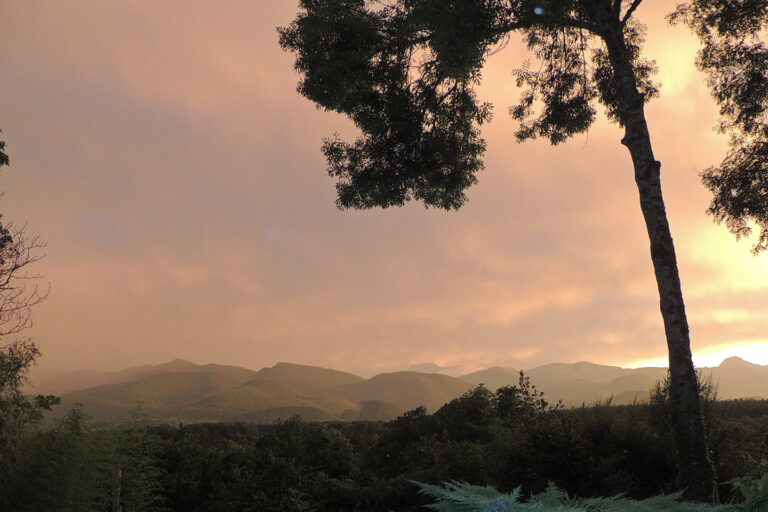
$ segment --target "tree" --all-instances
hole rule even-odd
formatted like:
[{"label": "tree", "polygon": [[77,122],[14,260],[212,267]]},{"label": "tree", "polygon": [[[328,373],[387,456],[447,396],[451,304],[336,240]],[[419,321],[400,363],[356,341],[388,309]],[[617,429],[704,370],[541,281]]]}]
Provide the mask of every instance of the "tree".
[{"label": "tree", "polygon": [[[48,295],[48,289],[41,290],[36,281],[42,276],[38,274],[30,274],[27,270],[29,266],[42,258],[38,251],[44,246],[38,236],[29,236],[26,231],[26,225],[17,228],[12,225],[3,225],[0,214],[0,339],[17,334],[31,326],[31,308],[46,299]],[[6,143],[0,140],[0,166],[9,165],[9,158],[5,151]]]},{"label": "tree", "polygon": [[718,130],[730,136],[730,150],[720,165],[706,170],[702,173],[702,180],[714,195],[708,211],[719,222],[724,222],[737,239],[752,234],[750,223],[756,224],[760,231],[753,249],[755,255],[768,248],[768,49],[761,40],[761,33],[768,24],[768,0],[695,0],[681,5],[669,17],[673,23],[682,22],[690,26],[703,44],[696,62],[698,67],[707,74],[707,82],[719,107],[721,118]]},{"label": "tree", "polygon": [[[3,225],[0,217],[0,506],[8,497],[7,488],[20,454],[18,448],[21,437],[28,425],[38,422],[42,417],[42,410],[50,410],[51,406],[60,402],[57,397],[38,395],[32,399],[22,391],[30,368],[40,354],[39,348],[28,338],[17,338],[10,342],[6,340],[31,326],[30,308],[46,298],[48,291],[41,291],[34,282],[40,276],[27,273],[27,266],[39,259],[37,251],[42,245],[36,237],[27,237],[24,227],[17,229]],[[9,159],[5,151],[6,144],[0,140],[0,166],[9,164]]]},{"label": "tree", "polygon": [[608,118],[625,129],[621,142],[629,150],[649,240],[669,354],[670,381],[678,455],[679,483],[693,499],[711,498],[715,479],[701,418],[696,376],[691,356],[689,332],[673,242],[668,223],[660,183],[660,162],[655,159],[643,106],[659,92],[651,79],[656,65],[641,56],[644,27],[633,18],[641,0],[301,0],[302,11],[290,25],[279,29],[281,47],[296,54],[295,68],[303,75],[297,90],[324,109],[348,115],[363,134],[351,144],[335,136],[324,140],[322,149],[328,161],[328,173],[337,179],[338,208],[361,208],[399,206],[412,199],[422,200],[426,205],[455,210],[466,202],[464,190],[475,182],[485,148],[479,127],[491,118],[491,105],[479,102],[475,92],[486,55],[514,32],[522,33],[542,69],[533,72],[525,63],[516,72],[516,84],[524,89],[519,104],[509,110],[519,123],[518,141],[546,136],[555,145],[589,129],[596,116],[596,101],[605,106]]}]

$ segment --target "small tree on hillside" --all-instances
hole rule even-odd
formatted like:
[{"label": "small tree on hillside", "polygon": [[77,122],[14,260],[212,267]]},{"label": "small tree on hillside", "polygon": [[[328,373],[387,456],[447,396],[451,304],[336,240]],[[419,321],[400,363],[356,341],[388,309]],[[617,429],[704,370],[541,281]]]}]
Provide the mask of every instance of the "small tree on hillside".
[{"label": "small tree on hillside", "polygon": [[[455,210],[466,202],[465,189],[475,183],[485,146],[478,128],[492,117],[490,104],[478,102],[475,92],[486,55],[515,31],[522,34],[541,67],[537,72],[525,64],[516,73],[516,84],[524,90],[519,103],[509,111],[521,125],[516,135],[519,141],[545,136],[554,145],[589,129],[596,116],[595,102],[603,104],[609,119],[625,129],[621,142],[629,151],[649,240],[669,354],[670,384],[675,436],[678,447],[679,484],[692,499],[711,499],[715,479],[701,418],[696,376],[691,356],[689,332],[674,248],[661,191],[660,164],[654,157],[643,105],[659,93],[651,78],[656,65],[642,57],[644,27],[633,18],[643,0],[301,0],[302,11],[288,27],[279,29],[281,47],[296,54],[295,67],[302,75],[298,91],[323,108],[348,115],[363,134],[352,144],[335,137],[325,140],[322,149],[328,161],[328,173],[336,178],[339,208],[397,207],[412,199],[422,200],[426,205]],[[714,212],[739,233],[744,233],[744,212],[751,214],[767,204],[765,195],[752,196],[747,210],[715,207]],[[755,4],[758,0],[696,0],[679,9],[693,25],[702,15],[697,6],[707,4]],[[705,24],[716,23],[721,13],[716,12]],[[722,56],[726,61],[735,55],[725,52]],[[727,184],[712,190],[730,190]]]}]

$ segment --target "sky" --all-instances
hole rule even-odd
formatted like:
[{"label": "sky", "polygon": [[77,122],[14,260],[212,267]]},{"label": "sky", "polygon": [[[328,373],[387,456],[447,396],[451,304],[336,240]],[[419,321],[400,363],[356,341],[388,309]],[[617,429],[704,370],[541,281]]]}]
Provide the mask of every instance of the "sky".
[{"label": "sky", "polygon": [[[495,365],[528,368],[547,363],[583,361],[626,366],[665,364],[666,347],[645,229],[628,152],[620,144],[621,130],[601,118],[591,131],[554,148],[545,141],[515,143],[516,124],[506,112],[518,96],[511,73],[527,56],[518,38],[488,59],[478,96],[495,104],[494,121],[482,129],[488,146],[484,166],[464,208],[450,213],[413,203],[401,208],[339,211],[334,205],[335,190],[320,150],[322,138],[338,132],[349,140],[357,134],[348,119],[322,111],[298,94],[292,56],[279,49],[275,27],[289,24],[297,12],[297,2],[285,0],[170,1],[45,0],[3,3],[0,25],[0,127],[12,164],[0,172],[0,213],[46,242],[45,257],[35,267],[51,285],[50,298],[34,310],[34,326],[27,332],[42,349],[41,369],[115,369],[182,358],[199,363],[234,364],[256,369],[283,361],[328,367],[368,375],[426,362],[472,370]],[[658,61],[662,96],[646,107],[656,158],[662,162],[662,184],[679,263],[696,365],[711,366],[732,355],[768,365],[768,254],[753,257],[749,240],[740,242],[705,214],[711,195],[698,180],[698,172],[721,161],[728,142],[712,130],[718,111],[693,63],[698,44],[685,27],[669,27],[662,18],[672,2],[645,0],[636,15],[649,26],[645,55]]]}]

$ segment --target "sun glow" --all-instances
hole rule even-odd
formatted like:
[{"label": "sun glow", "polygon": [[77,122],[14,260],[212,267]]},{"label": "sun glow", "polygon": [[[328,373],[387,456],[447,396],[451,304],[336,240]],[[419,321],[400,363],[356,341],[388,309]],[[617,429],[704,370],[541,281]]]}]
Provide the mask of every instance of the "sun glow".
[{"label": "sun glow", "polygon": [[[763,341],[747,341],[737,342],[706,348],[699,350],[694,350],[693,358],[695,366],[700,367],[711,367],[718,366],[721,362],[729,357],[735,356],[745,360],[754,364],[764,365],[768,365],[768,340]],[[666,357],[663,358],[635,360],[623,365],[628,368],[651,367],[668,367],[668,361]]]}]

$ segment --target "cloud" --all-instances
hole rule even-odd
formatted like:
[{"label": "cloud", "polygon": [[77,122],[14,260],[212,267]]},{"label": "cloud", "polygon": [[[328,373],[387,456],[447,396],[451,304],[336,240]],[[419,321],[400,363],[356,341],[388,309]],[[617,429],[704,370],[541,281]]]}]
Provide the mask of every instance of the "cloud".
[{"label": "cloud", "polygon": [[[590,360],[615,364],[666,353],[647,240],[628,152],[620,145],[621,129],[601,120],[590,133],[553,149],[546,141],[514,144],[515,124],[505,111],[517,98],[510,72],[520,61],[525,47],[517,40],[489,59],[479,96],[496,104],[496,119],[483,130],[488,143],[485,168],[460,212],[429,211],[416,204],[384,211],[337,211],[333,187],[319,149],[322,138],[335,132],[354,137],[352,124],[335,114],[320,111],[297,94],[293,58],[278,48],[275,26],[288,24],[296,12],[292,3],[193,3],[81,2],[41,2],[8,4],[0,32],[0,112],[13,166],[4,175],[3,215],[28,222],[49,244],[41,270],[54,286],[51,298],[36,311],[35,335],[50,366],[114,368],[181,357],[259,367],[283,360],[369,373],[427,361],[472,367],[501,363],[525,368],[552,361]],[[695,173],[720,159],[726,142],[709,130],[716,115],[700,76],[688,64],[696,42],[683,30],[666,28],[658,14],[669,7],[663,2],[645,2],[638,13],[656,21],[649,29],[648,55],[658,57],[666,87],[648,113],[688,301],[695,347],[713,347],[725,340],[754,339],[766,323],[757,306],[768,286],[763,263],[703,215],[709,198]]]}]

